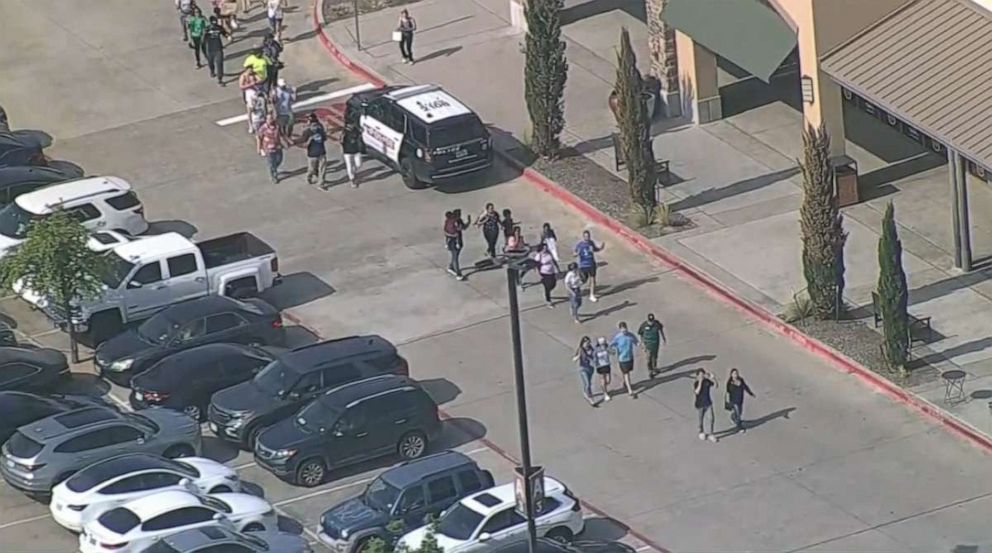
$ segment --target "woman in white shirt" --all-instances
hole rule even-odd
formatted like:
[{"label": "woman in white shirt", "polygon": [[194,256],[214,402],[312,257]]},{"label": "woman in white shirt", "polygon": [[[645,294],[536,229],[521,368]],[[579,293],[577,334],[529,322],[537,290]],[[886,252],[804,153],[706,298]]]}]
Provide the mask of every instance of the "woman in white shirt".
[{"label": "woman in white shirt", "polygon": [[555,261],[546,244],[542,243],[539,247],[538,251],[533,254],[532,258],[536,263],[543,287],[546,305],[550,308],[554,307],[551,295],[552,290],[556,287],[557,281],[557,269]]},{"label": "woman in white shirt", "polygon": [[275,39],[279,42],[281,42],[281,38],[283,15],[283,10],[285,6],[285,0],[268,0],[266,1],[268,21],[271,32],[275,35]]}]

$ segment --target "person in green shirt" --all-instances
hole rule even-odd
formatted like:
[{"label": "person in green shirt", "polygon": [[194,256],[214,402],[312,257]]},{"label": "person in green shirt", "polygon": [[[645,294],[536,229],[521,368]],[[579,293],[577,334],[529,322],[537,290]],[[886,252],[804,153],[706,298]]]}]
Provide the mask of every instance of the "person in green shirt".
[{"label": "person in green shirt", "polygon": [[202,68],[201,57],[201,52],[203,52],[203,37],[208,24],[206,19],[199,8],[194,8],[193,13],[187,20],[187,25],[189,37],[189,42],[190,48],[194,49],[195,59],[197,68]]},{"label": "person in green shirt", "polygon": [[647,355],[647,366],[650,378],[654,378],[658,372],[657,365],[658,355],[661,343],[667,343],[662,324],[655,317],[653,313],[648,313],[646,321],[641,324],[638,330],[638,334],[640,338]]},{"label": "person in green shirt", "polygon": [[243,68],[251,68],[253,72],[260,82],[265,83],[268,79],[268,61],[263,54],[261,48],[256,48],[246,57],[243,63]]}]

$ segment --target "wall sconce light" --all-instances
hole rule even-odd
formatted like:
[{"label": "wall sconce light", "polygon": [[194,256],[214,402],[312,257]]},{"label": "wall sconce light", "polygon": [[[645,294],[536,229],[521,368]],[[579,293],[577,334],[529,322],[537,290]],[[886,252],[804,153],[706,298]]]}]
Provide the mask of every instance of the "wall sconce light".
[{"label": "wall sconce light", "polygon": [[801,90],[803,103],[811,104],[815,101],[813,79],[808,76],[801,76]]}]

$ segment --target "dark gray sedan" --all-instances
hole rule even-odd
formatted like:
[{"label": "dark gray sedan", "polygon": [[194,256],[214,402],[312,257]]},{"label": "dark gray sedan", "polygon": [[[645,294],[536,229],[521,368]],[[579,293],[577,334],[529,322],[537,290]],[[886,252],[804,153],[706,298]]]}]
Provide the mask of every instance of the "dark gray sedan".
[{"label": "dark gray sedan", "polygon": [[240,533],[218,525],[188,530],[165,537],[158,542],[143,550],[142,553],[277,553],[312,553],[312,549],[302,536],[281,532],[270,531],[246,533]]},{"label": "dark gray sedan", "polygon": [[122,413],[108,407],[86,407],[51,416],[20,427],[3,446],[0,461],[0,474],[9,485],[31,495],[42,497],[48,496],[54,486],[86,466],[123,453],[143,452],[161,455],[172,458],[196,455],[200,450],[200,425],[183,413],[167,409],[151,409],[136,413]]}]

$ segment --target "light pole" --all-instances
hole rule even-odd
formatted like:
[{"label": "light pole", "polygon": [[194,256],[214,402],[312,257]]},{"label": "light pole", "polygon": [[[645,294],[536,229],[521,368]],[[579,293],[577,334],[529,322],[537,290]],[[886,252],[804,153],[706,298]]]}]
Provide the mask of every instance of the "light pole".
[{"label": "light pole", "polygon": [[523,363],[517,284],[520,272],[518,264],[524,260],[516,260],[512,259],[508,262],[506,272],[510,315],[515,385],[521,454],[521,467],[524,492],[524,508],[527,524],[529,553],[536,553],[536,528],[534,520],[534,495],[533,482],[531,476],[534,470],[531,461]]},{"label": "light pole", "polygon": [[354,19],[355,33],[357,49],[360,51],[362,50],[360,35],[359,16],[359,0],[353,0],[354,14]]}]

